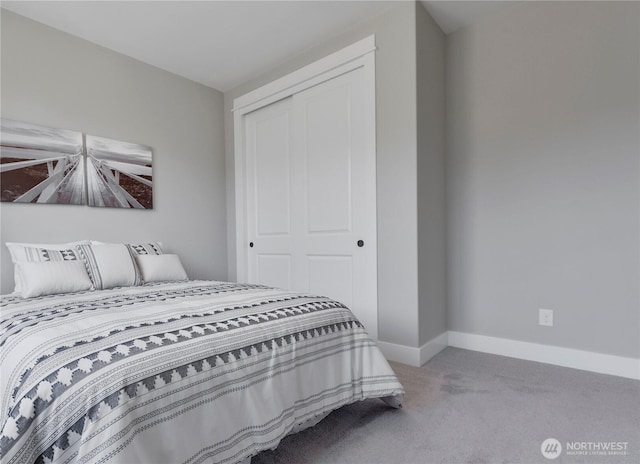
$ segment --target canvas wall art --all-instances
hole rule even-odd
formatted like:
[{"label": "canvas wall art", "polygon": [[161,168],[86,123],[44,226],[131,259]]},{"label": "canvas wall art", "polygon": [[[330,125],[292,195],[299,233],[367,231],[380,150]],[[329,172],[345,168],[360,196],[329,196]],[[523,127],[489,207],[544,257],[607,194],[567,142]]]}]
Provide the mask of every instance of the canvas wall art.
[{"label": "canvas wall art", "polygon": [[152,149],[148,146],[84,134],[74,131],[47,127],[4,119],[0,119],[0,179],[1,201],[25,203],[87,204],[91,206],[123,208],[153,209]]},{"label": "canvas wall art", "polygon": [[152,152],[150,147],[142,145],[87,135],[86,140],[87,168],[87,182],[88,204],[92,206],[151,209],[153,207],[152,194]]},{"label": "canvas wall art", "polygon": [[83,139],[82,134],[78,132],[1,119],[0,124],[0,178],[1,202],[35,203],[84,204],[84,192]]}]

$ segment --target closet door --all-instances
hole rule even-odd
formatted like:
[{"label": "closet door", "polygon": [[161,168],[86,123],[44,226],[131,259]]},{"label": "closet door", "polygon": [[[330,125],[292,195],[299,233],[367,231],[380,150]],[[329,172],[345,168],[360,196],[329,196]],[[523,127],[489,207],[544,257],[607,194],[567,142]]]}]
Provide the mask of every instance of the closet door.
[{"label": "closet door", "polygon": [[245,144],[247,168],[247,225],[250,249],[248,255],[248,281],[279,288],[293,289],[294,261],[293,257],[295,243],[293,229],[292,179],[294,178],[292,159],[292,132],[291,97],[248,114],[245,118]]},{"label": "closet door", "polygon": [[362,70],[358,68],[300,92],[287,99],[257,110],[245,117],[245,148],[247,155],[247,219],[249,248],[248,255],[248,278],[253,282],[332,297],[351,308],[373,337],[377,337],[376,205],[375,194],[375,152],[367,144],[364,137],[365,111]]},{"label": "closet door", "polygon": [[296,168],[294,180],[295,200],[294,228],[300,246],[293,258],[295,263],[294,286],[309,292],[332,297],[350,307],[371,333],[377,332],[376,214],[375,189],[375,159],[372,152],[368,152],[364,139],[364,103],[362,85],[362,69],[358,69],[293,95],[293,119]]}]

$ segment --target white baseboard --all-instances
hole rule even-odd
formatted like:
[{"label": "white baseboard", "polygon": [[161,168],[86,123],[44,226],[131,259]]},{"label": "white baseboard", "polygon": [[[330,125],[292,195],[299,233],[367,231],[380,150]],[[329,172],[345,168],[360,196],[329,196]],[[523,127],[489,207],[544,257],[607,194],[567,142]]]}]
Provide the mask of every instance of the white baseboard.
[{"label": "white baseboard", "polygon": [[437,354],[444,349],[449,345],[448,338],[448,332],[444,332],[421,346],[420,350],[420,354],[419,365],[422,366]]},{"label": "white baseboard", "polygon": [[387,360],[394,361],[413,366],[419,366],[419,362],[420,352],[419,348],[411,347],[378,340],[376,343]]},{"label": "white baseboard", "polygon": [[418,348],[381,341],[376,342],[388,360],[394,361],[413,366],[421,366],[438,353],[448,346],[555,365],[599,373],[640,380],[640,359],[618,356],[554,346],[481,335],[453,331],[449,331],[441,334]]},{"label": "white baseboard", "polygon": [[468,333],[448,331],[448,345],[454,347],[538,362],[634,379],[640,380],[640,359],[624,357],[555,346],[546,345]]},{"label": "white baseboard", "polygon": [[445,332],[426,343],[419,348],[396,344],[388,342],[378,341],[377,343],[382,352],[387,359],[409,365],[418,367],[422,365],[438,353],[448,346],[448,333]]}]

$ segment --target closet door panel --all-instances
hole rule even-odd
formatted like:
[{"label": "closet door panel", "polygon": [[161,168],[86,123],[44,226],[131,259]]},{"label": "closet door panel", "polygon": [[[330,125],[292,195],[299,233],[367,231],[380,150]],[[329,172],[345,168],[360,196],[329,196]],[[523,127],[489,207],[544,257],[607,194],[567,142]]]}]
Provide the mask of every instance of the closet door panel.
[{"label": "closet door panel", "polygon": [[292,288],[291,276],[293,272],[292,187],[291,181],[293,176],[291,118],[291,99],[289,98],[247,114],[245,118],[245,145],[247,168],[247,219],[248,235],[250,239],[248,275],[249,281],[281,288]]},{"label": "closet door panel", "polygon": [[352,122],[350,117],[351,89],[349,84],[332,85],[329,89],[319,92],[317,88],[306,98],[298,98],[297,102],[302,106],[299,113],[302,120],[296,122],[305,133],[300,134],[302,147],[300,152],[306,155],[306,172],[301,174],[307,178],[306,187],[307,233],[344,232],[351,232],[351,157],[351,140]]},{"label": "closet door panel", "polygon": [[377,300],[375,186],[375,153],[366,149],[364,130],[366,115],[365,111],[362,68],[351,71],[293,95],[293,144],[295,156],[294,197],[294,228],[299,243],[296,247],[293,281],[295,289],[326,295],[349,306],[360,320],[375,333],[377,329]]},{"label": "closet door panel", "polygon": [[291,202],[290,181],[291,177],[290,116],[288,101],[273,107],[269,107],[262,110],[253,115],[251,145],[251,164],[253,168],[252,183],[255,187],[253,194],[256,206],[255,211],[256,230],[257,236],[272,235],[287,235],[291,233]]}]

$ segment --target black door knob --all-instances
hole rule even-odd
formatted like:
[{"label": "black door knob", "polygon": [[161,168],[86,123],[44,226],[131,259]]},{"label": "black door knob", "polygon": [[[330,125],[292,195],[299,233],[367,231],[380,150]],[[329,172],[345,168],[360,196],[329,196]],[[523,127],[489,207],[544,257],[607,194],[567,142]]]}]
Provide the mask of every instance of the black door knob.
[{"label": "black door knob", "polygon": [[252,242],[250,242],[249,245],[252,249],[254,247],[254,243]]},{"label": "black door knob", "polygon": [[357,246],[359,247],[363,247],[364,245],[364,241],[362,240],[358,240],[357,242]]}]

